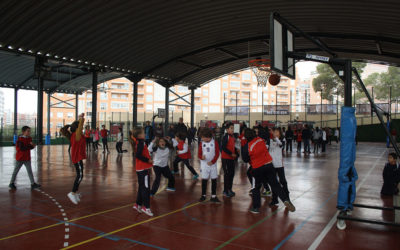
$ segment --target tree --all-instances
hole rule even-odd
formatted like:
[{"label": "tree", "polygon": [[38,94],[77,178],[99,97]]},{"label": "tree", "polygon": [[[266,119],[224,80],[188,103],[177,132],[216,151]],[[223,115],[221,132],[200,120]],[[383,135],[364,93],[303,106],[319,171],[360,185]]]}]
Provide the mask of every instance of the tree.
[{"label": "tree", "polygon": [[[313,87],[316,92],[320,92],[322,89],[322,98],[328,100],[332,100],[333,96],[338,94],[343,97],[344,95],[344,83],[335,72],[328,64],[321,64],[317,66],[317,70],[318,76],[314,78],[312,83]],[[353,66],[357,69],[360,75],[361,75],[367,63],[357,62],[353,62]],[[353,83],[357,83],[357,80],[353,73]],[[359,84],[357,84],[357,88],[360,90]]]},{"label": "tree", "polygon": [[374,98],[378,100],[388,100],[389,96],[390,86],[392,90],[391,96],[392,94],[392,99],[396,99],[400,97],[400,68],[392,66],[390,66],[387,72],[378,73],[374,73],[368,76],[364,81],[365,86],[369,89],[374,86]]}]

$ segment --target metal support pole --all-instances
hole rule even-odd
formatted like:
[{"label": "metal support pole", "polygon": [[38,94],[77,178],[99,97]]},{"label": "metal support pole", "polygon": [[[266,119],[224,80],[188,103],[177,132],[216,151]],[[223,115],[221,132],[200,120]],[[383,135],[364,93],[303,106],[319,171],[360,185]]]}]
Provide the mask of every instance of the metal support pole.
[{"label": "metal support pole", "polygon": [[191,110],[190,125],[192,129],[194,127],[194,123],[195,109],[195,89],[193,88],[191,88]]},{"label": "metal support pole", "polygon": [[249,92],[249,125],[251,125],[251,103],[250,105],[251,101],[251,92]]},{"label": "metal support pole", "polygon": [[322,94],[322,88],[321,90],[321,94],[320,109],[320,117],[321,129],[323,127],[322,122],[323,118],[322,105],[323,107]]},{"label": "metal support pole", "polygon": [[304,109],[305,115],[305,120],[307,123],[307,90],[305,90],[305,111]]},{"label": "metal support pole", "polygon": [[389,117],[391,117],[391,116],[392,111],[391,113],[392,108],[391,110],[392,99],[391,101],[392,97],[391,99],[392,95],[392,86],[390,86],[389,89],[389,98],[388,105],[389,105],[388,109]]},{"label": "metal support pole", "polygon": [[238,120],[238,92],[236,92],[236,123]]},{"label": "metal support pole", "polygon": [[79,95],[77,92],[75,95],[75,120],[78,120],[78,116],[79,116],[78,112],[80,111],[78,111],[79,103]]},{"label": "metal support pole", "polygon": [[261,117],[262,115],[261,123],[263,123],[264,119],[264,93],[263,88],[265,87],[262,87],[262,104]]},{"label": "metal support pole", "polygon": [[336,128],[338,128],[339,124],[339,94],[337,90],[337,103],[336,101],[337,105],[337,111],[336,109],[337,113],[337,123],[336,126],[337,124]]},{"label": "metal support pole", "polygon": [[227,93],[224,93],[223,108],[223,112],[224,116],[223,114],[224,119],[223,120],[225,124],[225,117],[226,111],[225,106],[226,108],[226,102],[225,104],[226,100],[226,95],[225,94]]},{"label": "metal support pole", "polygon": [[165,88],[165,112],[164,129],[164,134],[166,135],[168,131],[169,117],[169,85],[166,85]]},{"label": "metal support pole", "polygon": [[49,92],[47,95],[47,135],[50,136],[51,136],[50,129],[50,122],[51,114],[50,116],[51,106],[51,95]]},{"label": "metal support pole", "polygon": [[276,93],[275,98],[276,96],[275,105],[275,126],[277,126],[278,112],[278,108],[277,104],[278,106],[277,102],[278,104],[278,99],[277,94],[278,96],[278,91],[276,91]]},{"label": "metal support pole", "polygon": [[18,89],[14,89],[14,136],[16,136],[18,132]]},{"label": "metal support pole", "polygon": [[[373,109],[371,104],[371,124],[373,124]],[[373,101],[374,103],[374,89],[372,86],[371,95]]]},{"label": "metal support pole", "polygon": [[92,74],[92,115],[91,126],[92,128],[96,128],[97,120],[97,84],[98,80],[97,71],[93,71]]},{"label": "metal support pole", "polygon": [[38,81],[37,92],[38,96],[37,103],[37,144],[40,145],[43,143],[43,78],[40,76],[39,75]]},{"label": "metal support pole", "polygon": [[292,121],[292,88],[290,91],[290,96],[289,111],[289,121]]},{"label": "metal support pole", "polygon": [[133,83],[133,127],[137,126],[137,108],[138,86],[138,82],[136,79]]},{"label": "metal support pole", "polygon": [[344,106],[351,107],[352,105],[352,64],[351,60],[346,60],[344,67],[344,77],[345,81],[344,86]]},{"label": "metal support pole", "polygon": [[353,89],[353,107],[357,106],[356,105],[356,94],[355,96],[356,92],[356,88],[354,86]]}]

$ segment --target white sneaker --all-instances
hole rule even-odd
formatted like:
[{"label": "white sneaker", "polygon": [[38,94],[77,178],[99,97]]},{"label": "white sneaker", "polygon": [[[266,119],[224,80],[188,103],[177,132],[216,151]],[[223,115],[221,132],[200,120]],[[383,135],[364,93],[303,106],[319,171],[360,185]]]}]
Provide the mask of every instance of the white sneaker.
[{"label": "white sneaker", "polygon": [[133,209],[137,210],[137,212],[142,213],[141,206],[135,203],[133,207]]},{"label": "white sneaker", "polygon": [[151,208],[147,208],[143,206],[141,209],[142,212],[149,216],[153,216],[153,214],[151,210],[149,209]]},{"label": "white sneaker", "polygon": [[81,193],[76,193],[75,196],[77,201],[80,202],[81,200]]},{"label": "white sneaker", "polygon": [[78,199],[77,201],[76,195],[74,195],[71,191],[70,194],[69,192],[67,196],[71,201],[71,202],[75,204],[76,206],[78,203]]}]

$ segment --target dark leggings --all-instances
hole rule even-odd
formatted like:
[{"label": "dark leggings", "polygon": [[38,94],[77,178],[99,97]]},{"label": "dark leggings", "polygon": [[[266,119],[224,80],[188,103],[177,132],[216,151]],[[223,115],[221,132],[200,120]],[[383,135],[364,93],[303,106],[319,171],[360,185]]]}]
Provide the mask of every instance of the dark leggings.
[{"label": "dark leggings", "polygon": [[107,148],[107,151],[109,151],[108,147],[107,138],[102,138],[103,147],[103,151],[105,151]]},{"label": "dark leggings", "polygon": [[[288,198],[289,198],[289,192],[285,175],[284,167],[280,167],[282,168],[275,168],[275,172],[276,174],[279,178],[279,182],[282,187],[284,192],[286,193]],[[272,197],[272,201],[277,202],[278,200],[277,194],[275,193],[273,193]]]},{"label": "dark leggings", "polygon": [[289,200],[288,195],[284,190],[277,180],[275,171],[273,166],[271,162],[269,164],[262,166],[258,168],[254,168],[252,171],[252,175],[254,176],[255,180],[255,187],[252,194],[253,206],[253,208],[260,208],[261,204],[260,188],[265,181],[267,181],[271,187],[273,193],[277,194],[278,197],[284,202]]},{"label": "dark leggings", "polygon": [[86,138],[86,149],[88,152],[90,148],[91,138]]},{"label": "dark leggings", "polygon": [[198,175],[197,173],[191,165],[190,166],[189,159],[183,159],[178,156],[177,155],[173,163],[173,167],[175,172],[178,172],[179,171],[178,167],[178,163],[182,161],[184,164],[189,170],[193,175]]},{"label": "dark leggings", "polygon": [[83,162],[82,160],[77,163],[74,164],[76,171],[76,177],[73,185],[72,192],[77,192],[79,188],[79,186],[83,178]]},{"label": "dark leggings", "polygon": [[227,159],[222,159],[222,167],[224,171],[224,192],[227,192],[232,191],[233,181],[235,173],[235,160]]},{"label": "dark leggings", "polygon": [[[212,196],[216,196],[217,183],[217,179],[212,179],[211,182],[211,190]],[[202,179],[202,196],[206,196],[207,190],[208,179]]]},{"label": "dark leggings", "polygon": [[163,176],[168,179],[168,188],[174,188],[175,183],[175,179],[170,170],[168,166],[164,167],[155,166],[153,167],[155,174],[155,179],[152,186],[151,193],[152,195],[156,194],[160,184],[161,176]]},{"label": "dark leggings", "polygon": [[149,170],[144,170],[142,171],[138,171],[136,172],[138,177],[138,183],[139,187],[137,192],[137,196],[136,203],[137,205],[142,206],[142,205],[147,208],[150,208],[150,191],[149,184],[150,180],[149,175]]},{"label": "dark leggings", "polygon": [[118,153],[123,153],[122,148],[123,142],[117,142],[116,145],[116,149]]},{"label": "dark leggings", "polygon": [[[254,180],[253,182],[254,177],[252,175],[252,167],[250,166],[247,171],[247,176],[251,185],[252,190],[254,187],[253,188]],[[270,191],[270,188],[267,182],[265,182],[264,184],[263,182],[264,190],[266,191]]]}]

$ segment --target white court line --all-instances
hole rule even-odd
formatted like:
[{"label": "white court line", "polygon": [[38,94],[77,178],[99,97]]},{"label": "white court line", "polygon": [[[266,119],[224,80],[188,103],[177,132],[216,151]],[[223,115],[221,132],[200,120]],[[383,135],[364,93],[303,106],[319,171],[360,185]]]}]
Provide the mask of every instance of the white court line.
[{"label": "white court line", "polygon": [[[326,226],[322,231],[317,237],[308,249],[309,250],[313,250],[317,249],[317,248],[336,222],[336,219],[339,213],[339,211],[337,211]],[[386,150],[382,152],[382,154],[377,159],[374,164],[372,168],[371,168],[363,179],[357,187],[356,190],[357,194],[359,190],[366,181],[367,179],[378,164],[379,161],[382,157]]]}]

